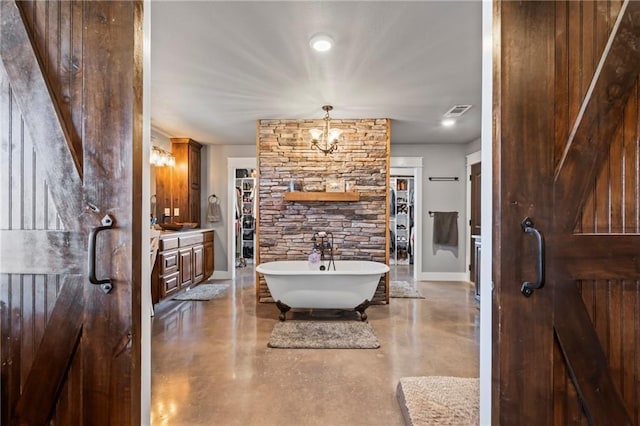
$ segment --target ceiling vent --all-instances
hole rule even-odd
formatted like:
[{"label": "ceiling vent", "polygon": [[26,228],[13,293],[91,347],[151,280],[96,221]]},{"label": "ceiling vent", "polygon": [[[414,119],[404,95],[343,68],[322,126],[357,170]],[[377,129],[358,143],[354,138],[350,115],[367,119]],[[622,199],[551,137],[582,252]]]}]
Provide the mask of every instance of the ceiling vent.
[{"label": "ceiling vent", "polygon": [[444,114],[444,117],[459,117],[461,116],[473,106],[471,105],[454,105],[451,109]]}]

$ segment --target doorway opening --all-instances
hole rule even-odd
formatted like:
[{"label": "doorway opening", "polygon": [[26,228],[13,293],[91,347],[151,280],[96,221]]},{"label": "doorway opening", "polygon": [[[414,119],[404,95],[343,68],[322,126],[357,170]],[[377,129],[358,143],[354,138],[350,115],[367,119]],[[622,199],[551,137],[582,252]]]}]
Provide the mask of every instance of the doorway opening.
[{"label": "doorway opening", "polygon": [[236,277],[237,270],[255,267],[254,256],[256,222],[257,176],[256,158],[228,158],[228,180],[229,184],[228,199],[228,215],[229,219],[228,239],[230,246],[229,262],[228,269],[231,273],[232,278]]},{"label": "doorway opening", "polygon": [[411,277],[414,281],[418,281],[422,263],[421,246],[422,213],[421,208],[422,200],[421,196],[422,192],[422,158],[406,157],[392,157],[389,181],[389,200],[390,198],[388,229],[390,241],[389,248],[389,265],[391,269],[391,280],[396,280],[400,277]]}]

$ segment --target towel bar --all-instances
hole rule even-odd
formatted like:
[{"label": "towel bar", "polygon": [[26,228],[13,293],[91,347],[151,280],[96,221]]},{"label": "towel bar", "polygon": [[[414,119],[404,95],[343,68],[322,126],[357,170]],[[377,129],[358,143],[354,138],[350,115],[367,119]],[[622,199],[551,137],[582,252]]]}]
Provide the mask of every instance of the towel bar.
[{"label": "towel bar", "polygon": [[429,177],[428,180],[431,181],[459,181],[459,177]]},{"label": "towel bar", "polygon": [[[432,217],[435,215],[433,214],[437,212],[432,211],[428,211],[429,216]],[[457,215],[458,217],[458,214]]]}]

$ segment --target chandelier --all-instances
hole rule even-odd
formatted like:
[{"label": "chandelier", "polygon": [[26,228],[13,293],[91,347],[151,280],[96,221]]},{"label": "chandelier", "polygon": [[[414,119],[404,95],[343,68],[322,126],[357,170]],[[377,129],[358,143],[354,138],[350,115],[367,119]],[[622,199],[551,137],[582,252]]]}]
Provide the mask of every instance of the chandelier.
[{"label": "chandelier", "polygon": [[172,167],[175,166],[175,158],[173,154],[155,146],[153,146],[151,150],[150,157],[150,161],[151,165],[159,167],[166,166]]},{"label": "chandelier", "polygon": [[329,113],[334,108],[330,105],[325,105],[321,107],[326,113],[323,119],[325,120],[324,129],[310,129],[311,139],[311,148],[319,150],[326,155],[332,153],[337,149],[339,140],[343,130],[337,129],[330,129],[330,123],[331,119]]}]

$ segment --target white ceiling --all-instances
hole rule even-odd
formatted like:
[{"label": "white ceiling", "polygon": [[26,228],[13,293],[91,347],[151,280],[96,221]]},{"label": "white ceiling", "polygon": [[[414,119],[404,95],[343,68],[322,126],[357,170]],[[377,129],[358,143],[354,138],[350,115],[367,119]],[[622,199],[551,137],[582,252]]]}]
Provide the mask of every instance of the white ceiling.
[{"label": "white ceiling", "polygon": [[[324,104],[334,105],[333,118],[392,118],[392,144],[434,143],[467,143],[480,137],[481,65],[481,1],[471,1],[353,1],[228,2],[212,1],[153,1],[151,9],[151,104],[152,126],[161,133],[176,137],[189,137],[206,144],[255,144],[256,119],[293,119],[322,118]],[[452,129],[440,126],[442,115],[456,104],[473,104],[471,108]],[[323,54],[309,48],[309,37],[318,32],[328,33],[335,41],[334,49]]]}]

